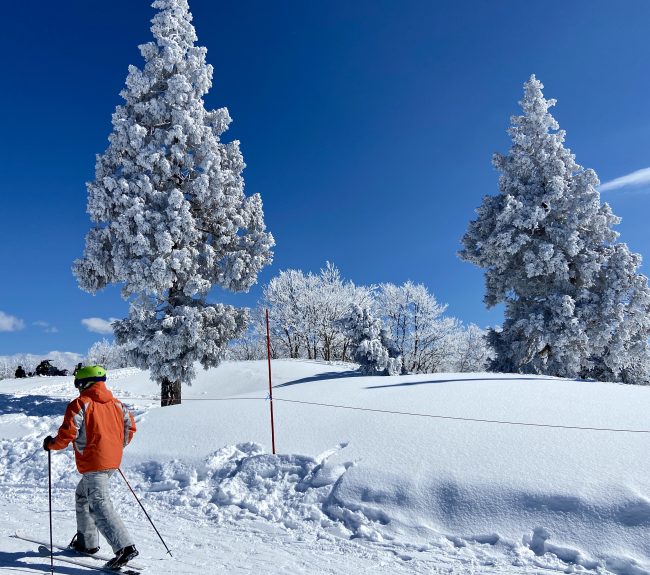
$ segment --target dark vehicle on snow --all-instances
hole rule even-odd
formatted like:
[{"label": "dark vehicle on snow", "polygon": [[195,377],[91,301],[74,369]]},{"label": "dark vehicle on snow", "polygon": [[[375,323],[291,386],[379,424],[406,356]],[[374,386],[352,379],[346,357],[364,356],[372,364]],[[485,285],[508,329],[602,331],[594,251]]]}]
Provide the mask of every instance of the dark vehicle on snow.
[{"label": "dark vehicle on snow", "polygon": [[47,359],[40,362],[36,368],[35,375],[54,376],[67,376],[69,371],[64,369],[62,370],[57,368],[51,364],[51,360]]}]

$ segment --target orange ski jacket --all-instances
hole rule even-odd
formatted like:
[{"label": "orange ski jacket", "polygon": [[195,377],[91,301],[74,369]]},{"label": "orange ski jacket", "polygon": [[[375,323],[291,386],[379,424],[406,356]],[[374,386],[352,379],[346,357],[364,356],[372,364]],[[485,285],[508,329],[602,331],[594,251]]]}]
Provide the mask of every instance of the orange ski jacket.
[{"label": "orange ski jacket", "polygon": [[107,388],[104,382],[100,381],[95,383],[69,404],[66,410],[63,423],[59,429],[56,438],[48,447],[53,450],[63,449],[73,442],[77,469],[82,474],[89,472],[116,469],[120,466],[124,447],[130,442],[136,430],[135,422],[132,414]]}]

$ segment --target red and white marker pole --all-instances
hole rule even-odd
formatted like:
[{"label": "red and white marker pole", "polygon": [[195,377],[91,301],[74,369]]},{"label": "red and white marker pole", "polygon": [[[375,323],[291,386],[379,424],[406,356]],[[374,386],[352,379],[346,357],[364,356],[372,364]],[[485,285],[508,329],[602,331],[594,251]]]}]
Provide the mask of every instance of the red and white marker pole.
[{"label": "red and white marker pole", "polygon": [[272,453],[276,454],[275,442],[274,421],[273,401],[272,390],[271,354],[270,338],[269,317],[269,312],[267,307],[266,312],[266,319],[267,341],[268,372],[269,380],[269,390],[270,412],[271,426],[272,448]]}]

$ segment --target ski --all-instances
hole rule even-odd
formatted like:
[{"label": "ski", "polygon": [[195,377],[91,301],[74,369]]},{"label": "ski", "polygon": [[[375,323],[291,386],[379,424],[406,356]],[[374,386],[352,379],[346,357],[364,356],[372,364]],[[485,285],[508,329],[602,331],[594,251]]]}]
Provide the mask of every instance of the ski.
[{"label": "ski", "polygon": [[[60,561],[88,569],[93,569],[96,571],[102,571],[106,573],[120,573],[123,575],[140,575],[140,571],[133,569],[129,564],[119,569],[111,569],[102,564],[91,561],[85,561],[82,559],[78,559],[57,553],[54,553],[54,561]],[[50,557],[50,548],[44,545],[38,545],[38,552],[45,557]]]},{"label": "ski", "polygon": [[[54,542],[53,547],[62,551],[66,551],[81,557],[88,557],[103,561],[107,561],[112,558],[99,553],[91,555],[73,550],[69,546]],[[21,531],[16,531],[13,537],[26,541],[45,546],[49,548],[49,542],[31,537]]]},{"label": "ski", "polygon": [[[142,571],[134,569],[131,565],[127,565],[121,568],[113,569],[106,567],[106,565],[91,561],[86,561],[72,557],[62,555],[57,553],[53,556],[55,561],[59,561],[98,571],[116,574],[117,573],[124,575],[140,575]],[[40,554],[46,557],[50,557],[50,547],[43,545],[39,545],[38,550]]]},{"label": "ski", "polygon": [[[53,544],[53,548],[62,551],[70,553],[71,558],[79,557],[82,558],[88,558],[102,562],[106,562],[113,558],[112,557],[98,553],[93,555],[81,553],[70,548],[69,546],[54,542]],[[18,530],[14,533],[13,537],[29,542],[46,547],[49,555],[49,542],[37,539],[26,534],[22,531]],[[144,566],[134,563],[129,563],[129,567],[136,570],[143,570]]]}]

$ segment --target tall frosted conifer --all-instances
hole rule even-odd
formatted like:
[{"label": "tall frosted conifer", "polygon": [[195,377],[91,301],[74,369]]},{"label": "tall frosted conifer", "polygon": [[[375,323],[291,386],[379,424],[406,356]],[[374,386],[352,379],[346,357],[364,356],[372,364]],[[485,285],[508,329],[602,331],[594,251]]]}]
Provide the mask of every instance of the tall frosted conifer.
[{"label": "tall frosted conifer", "polygon": [[618,234],[611,228],[620,221],[606,204],[601,204],[598,190],[599,180],[593,170],[582,168],[564,145],[565,134],[548,110],[556,101],[543,98],[541,83],[532,75],[524,86],[523,115],[514,117],[508,133],[512,138],[512,147],[507,155],[495,154],[493,164],[501,172],[498,195],[485,197],[463,239],[460,257],[485,269],[487,307],[505,303],[505,321],[501,330],[490,330],[488,337],[497,354],[491,366],[495,371],[537,373],[570,377],[580,376],[628,381],[646,379],[647,338],[650,334],[650,295],[646,278],[637,272],[641,257],[630,253],[625,244],[615,243]]},{"label": "tall frosted conifer", "polygon": [[81,288],[93,294],[110,283],[122,284],[122,296],[130,301],[129,318],[114,323],[116,340],[124,345],[132,363],[151,372],[152,378],[161,384],[163,406],[181,402],[181,382],[189,383],[195,377],[194,362],[198,361],[206,368],[219,364],[228,341],[243,334],[247,321],[247,311],[205,302],[207,294],[214,285],[233,291],[245,291],[254,283],[261,268],[271,262],[274,239],[265,229],[260,195],[245,197],[242,171],[245,166],[237,141],[226,144],[219,140],[231,121],[226,108],[207,112],[202,98],[211,87],[213,67],[206,63],[206,48],[194,46],[197,39],[187,0],[156,0],[152,6],[159,10],[152,20],[153,41],[140,46],[145,68],[130,66],[125,89],[120,93],[125,103],[116,107],[108,149],[97,157],[95,181],[88,183],[88,211],[95,225],[87,235],[84,257],[72,267]]}]

